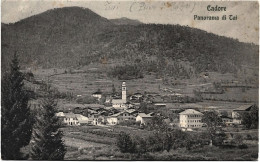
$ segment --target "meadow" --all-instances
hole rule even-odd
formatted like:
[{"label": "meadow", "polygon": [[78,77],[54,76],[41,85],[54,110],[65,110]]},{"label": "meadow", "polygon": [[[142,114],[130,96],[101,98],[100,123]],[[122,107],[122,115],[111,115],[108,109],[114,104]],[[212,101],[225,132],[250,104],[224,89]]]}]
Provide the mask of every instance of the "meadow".
[{"label": "meadow", "polygon": [[[40,81],[43,80],[49,82],[61,92],[72,92],[74,96],[80,95],[85,96],[90,95],[95,92],[99,89],[103,92],[108,93],[112,93],[112,85],[114,85],[117,92],[121,91],[122,80],[118,80],[118,78],[112,78],[107,75],[109,68],[113,65],[109,64],[98,64],[94,63],[87,66],[84,66],[78,69],[66,68],[68,69],[60,69],[56,68],[48,69],[37,69],[32,71],[36,80]],[[178,93],[182,95],[190,96],[194,96],[193,90],[203,89],[207,89],[213,87],[213,82],[231,82],[229,81],[243,82],[244,80],[242,76],[238,77],[233,74],[228,73],[226,74],[222,74],[214,72],[210,72],[208,78],[204,78],[203,76],[194,77],[189,79],[181,79],[168,76],[163,77],[159,77],[154,74],[145,74],[143,78],[136,79],[126,80],[127,90],[127,94],[130,95],[137,92],[158,94],[162,95],[174,93]],[[222,100],[234,102],[235,101],[248,101],[255,102],[258,98],[256,94],[258,93],[258,88],[249,88],[245,89],[237,88],[225,88],[225,93],[221,94],[203,94],[204,99]]]},{"label": "meadow", "polygon": [[[124,131],[134,136],[136,135],[138,136],[149,135],[150,132],[146,130],[135,129],[135,131],[130,127],[125,127],[119,126],[113,127],[113,132],[111,132],[109,127],[89,126],[85,126],[81,127],[67,127],[63,128],[64,134],[65,145],[67,146],[67,152],[64,160],[216,160],[220,161],[225,160],[256,160],[258,157],[258,132],[254,131],[250,131],[244,130],[239,129],[238,133],[242,135],[244,139],[245,139],[248,134],[256,138],[249,140],[243,140],[247,144],[248,148],[244,149],[240,149],[236,147],[229,148],[225,147],[208,146],[206,145],[200,148],[188,150],[184,148],[179,148],[174,150],[166,151],[141,154],[135,153],[121,153],[115,145],[116,136],[110,137],[122,131]],[[104,132],[102,133],[95,133],[97,132]],[[233,129],[228,131],[234,131]]]}]

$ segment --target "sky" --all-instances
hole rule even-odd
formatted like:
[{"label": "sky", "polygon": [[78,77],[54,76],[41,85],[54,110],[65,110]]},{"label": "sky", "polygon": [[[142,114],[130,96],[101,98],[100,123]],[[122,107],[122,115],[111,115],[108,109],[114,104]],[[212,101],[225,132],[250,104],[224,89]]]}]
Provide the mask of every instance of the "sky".
[{"label": "sky", "polygon": [[[50,9],[73,6],[77,6],[91,9],[93,11],[103,17],[110,19],[125,17],[132,19],[138,20],[144,23],[173,24],[187,25],[191,27],[197,28],[216,34],[237,39],[242,42],[246,42],[259,44],[259,5],[257,1],[250,1],[252,2],[243,1],[238,2],[232,1],[202,1],[198,2],[192,1],[157,1],[153,0],[137,1],[92,1],[80,0],[82,1],[74,0],[20,0],[1,0],[1,23],[13,23],[36,14],[38,14]],[[194,20],[194,15],[201,16],[219,16],[219,20]],[[226,7],[226,11],[208,11],[207,9],[209,5],[212,7],[218,6],[219,7]],[[229,15],[237,16],[237,20],[229,20]],[[227,20],[222,20],[223,15],[227,15]]]}]

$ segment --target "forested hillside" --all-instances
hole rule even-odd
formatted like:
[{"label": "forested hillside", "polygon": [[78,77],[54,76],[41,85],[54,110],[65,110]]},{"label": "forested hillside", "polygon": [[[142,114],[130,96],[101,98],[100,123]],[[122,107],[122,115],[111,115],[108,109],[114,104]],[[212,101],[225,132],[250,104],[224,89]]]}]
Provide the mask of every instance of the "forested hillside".
[{"label": "forested hillside", "polygon": [[[66,7],[47,11],[38,15],[33,16],[12,24],[2,24],[2,70],[5,70],[6,64],[15,51],[20,57],[23,67],[36,67],[49,68],[54,67],[77,68],[95,62],[99,62],[105,64],[113,63],[116,67],[110,69],[110,75],[115,76],[122,73],[127,75],[126,71],[134,77],[142,77],[143,73],[155,72],[154,73],[187,78],[204,71],[212,71],[224,73],[228,72],[235,73],[242,68],[242,66],[258,67],[258,45],[243,43],[233,39],[216,35],[197,29],[184,26],[176,25],[146,24],[132,25],[117,25],[111,21],[101,17],[88,9],[76,7]],[[129,73],[128,69],[133,71]]]}]

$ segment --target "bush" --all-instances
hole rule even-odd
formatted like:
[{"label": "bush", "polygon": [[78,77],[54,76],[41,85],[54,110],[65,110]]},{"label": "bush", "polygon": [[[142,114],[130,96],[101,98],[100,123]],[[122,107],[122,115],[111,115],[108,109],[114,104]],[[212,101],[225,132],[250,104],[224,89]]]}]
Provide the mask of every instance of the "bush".
[{"label": "bush", "polygon": [[243,136],[239,134],[238,134],[234,136],[233,142],[238,145],[241,145],[243,142]]},{"label": "bush", "polygon": [[117,66],[113,68],[112,69],[108,74],[112,77],[116,77],[120,80],[128,80],[132,79],[143,78],[142,68],[141,70],[140,66],[133,64],[135,65],[127,65],[121,66]]},{"label": "bush", "polygon": [[132,120],[125,120],[121,122],[120,121],[119,125],[126,126],[139,126],[137,122]]},{"label": "bush", "polygon": [[119,136],[117,138],[116,144],[118,148],[119,148],[122,153],[134,153],[136,149],[136,145],[134,141],[131,139],[130,135],[125,133],[126,132],[120,132]]},{"label": "bush", "polygon": [[237,146],[239,147],[237,148],[242,149],[247,149],[249,147],[245,144],[241,144]]},{"label": "bush", "polygon": [[252,140],[253,139],[251,135],[249,134],[247,134],[245,139],[248,140]]},{"label": "bush", "polygon": [[90,104],[97,103],[97,99],[91,96],[87,96],[85,97],[77,98],[76,102],[80,104]]}]

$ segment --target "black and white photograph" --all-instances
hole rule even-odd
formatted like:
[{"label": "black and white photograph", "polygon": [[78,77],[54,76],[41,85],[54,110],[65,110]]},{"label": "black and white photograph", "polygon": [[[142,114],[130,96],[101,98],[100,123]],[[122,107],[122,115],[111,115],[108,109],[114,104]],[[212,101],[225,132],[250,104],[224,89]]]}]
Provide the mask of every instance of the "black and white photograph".
[{"label": "black and white photograph", "polygon": [[83,0],[1,0],[1,160],[68,161],[236,161],[257,161],[259,152],[259,1],[213,1],[117,0],[103,0],[99,1]]}]

